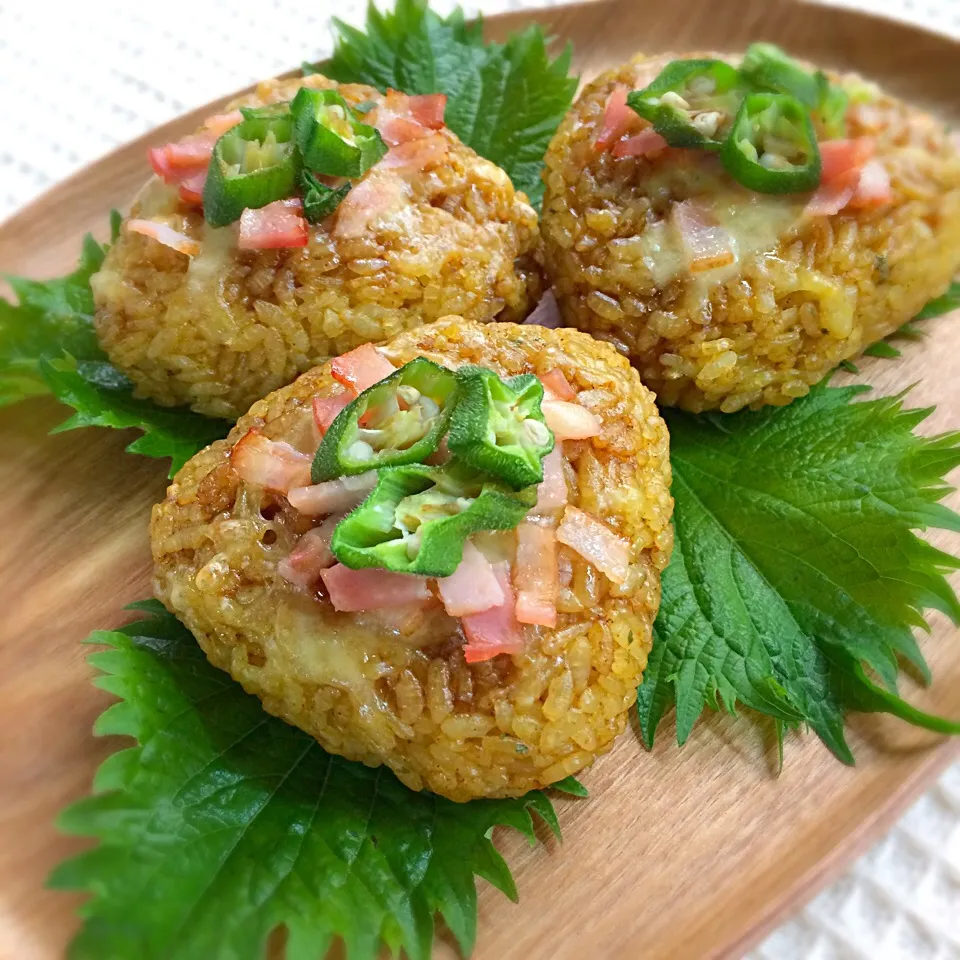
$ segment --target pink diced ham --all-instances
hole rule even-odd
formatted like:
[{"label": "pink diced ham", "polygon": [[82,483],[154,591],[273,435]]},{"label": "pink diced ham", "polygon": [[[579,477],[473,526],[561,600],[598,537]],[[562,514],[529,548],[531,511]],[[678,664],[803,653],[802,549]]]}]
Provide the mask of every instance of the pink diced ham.
[{"label": "pink diced ham", "polygon": [[559,589],[556,538],[555,530],[532,520],[524,520],[517,528],[517,549],[514,570],[514,584],[517,594],[515,612],[519,623],[535,624],[554,628],[557,621],[557,600]]},{"label": "pink diced ham", "polygon": [[557,441],[552,451],[543,458],[544,479],[538,486],[536,507],[534,512],[541,515],[550,513],[560,509],[568,503],[568,490],[563,469],[562,441]]},{"label": "pink diced ham", "polygon": [[575,402],[577,398],[577,393],[559,368],[554,368],[539,377],[547,395],[547,399]]},{"label": "pink diced ham", "polygon": [[394,367],[381,351],[371,344],[367,343],[334,359],[331,363],[331,375],[355,395],[360,393],[389,376],[396,371]]},{"label": "pink diced ham", "polygon": [[504,603],[479,613],[463,617],[461,621],[467,642],[464,648],[465,661],[473,663],[491,659],[500,654],[515,654],[524,651],[524,629],[516,618],[515,607],[516,600],[511,582],[509,564],[502,562],[494,565],[494,573],[504,594]]},{"label": "pink diced ham", "polygon": [[302,213],[302,202],[297,198],[275,201],[260,208],[243,210],[240,221],[238,248],[248,250],[285,249],[306,246],[309,240],[309,231],[308,224]]},{"label": "pink diced ham", "polygon": [[125,227],[127,231],[148,237],[178,252],[192,257],[198,254],[201,248],[200,243],[187,235],[162,222],[144,219],[131,219],[126,222]]},{"label": "pink diced ham", "polygon": [[252,428],[235,444],[230,454],[230,460],[234,469],[245,482],[283,493],[309,482],[312,458],[283,441],[275,441],[265,437],[257,428]]},{"label": "pink diced ham", "polygon": [[352,396],[351,392],[345,392],[336,396],[326,397],[314,397],[312,403],[314,423],[320,438],[324,436],[340,412],[351,402]]},{"label": "pink diced ham", "polygon": [[373,489],[377,481],[376,471],[370,471],[359,475],[343,477],[313,485],[302,485],[287,491],[287,499],[291,506],[300,513],[309,516],[317,516],[348,511],[362,503]]},{"label": "pink diced ham", "polygon": [[335,526],[342,518],[342,514],[326,518],[321,525],[310,530],[299,538],[292,552],[278,564],[278,572],[281,577],[291,583],[308,589],[316,585],[322,572],[336,562],[330,548],[330,544]]},{"label": "pink diced ham", "polygon": [[591,515],[569,504],[557,532],[557,540],[567,545],[608,577],[613,583],[622,584],[628,576],[630,557],[630,544],[618,536],[603,523]]},{"label": "pink diced ham", "polygon": [[446,611],[450,616],[463,617],[503,605],[505,596],[490,562],[475,545],[468,541],[464,545],[463,557],[455,572],[450,576],[438,579],[437,586]]},{"label": "pink diced ham", "polygon": [[413,575],[396,573],[379,569],[366,569],[354,570],[339,563],[322,571],[320,576],[331,602],[336,610],[343,612],[352,612],[427,603],[431,598],[427,578]]}]

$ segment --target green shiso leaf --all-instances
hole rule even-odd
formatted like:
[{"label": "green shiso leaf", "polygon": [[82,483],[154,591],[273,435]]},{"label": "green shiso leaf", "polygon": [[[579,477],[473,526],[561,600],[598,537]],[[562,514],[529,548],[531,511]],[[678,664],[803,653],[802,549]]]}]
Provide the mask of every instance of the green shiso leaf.
[{"label": "green shiso leaf", "polygon": [[[919,321],[935,318],[955,310],[960,310],[960,283],[954,281],[943,295],[928,302],[914,319],[904,324],[886,339],[868,347],[863,351],[863,355],[888,359],[896,359],[902,355],[901,351],[889,341],[898,339],[921,340],[927,332],[914,324]],[[857,372],[855,368],[852,372]]]},{"label": "green shiso leaf", "polygon": [[701,416],[665,411],[671,435],[676,544],[672,560],[662,579],[663,600],[655,628],[655,641],[638,700],[641,735],[648,746],[666,709],[676,705],[678,742],[684,743],[705,706],[734,710],[738,702],[787,724],[808,723],[841,761],[854,762],[843,732],[848,711],[884,711],[939,732],[958,733],[960,726],[916,711],[895,694],[900,659],[909,660],[927,680],[930,674],[911,630],[926,627],[924,609],[933,608],[960,622],[960,605],[945,578],[960,562],[918,537],[914,531],[937,527],[960,530],[960,517],[938,501],[949,491],[942,477],[960,463],[960,433],[925,438],[913,432],[931,411],[903,409],[902,396],[852,402],[868,388],[823,386],[786,408],[733,415]]},{"label": "green shiso leaf", "polygon": [[[56,432],[91,425],[138,429],[144,434],[128,446],[128,451],[158,458],[171,457],[171,476],[186,460],[209,443],[225,435],[230,425],[225,421],[203,417],[188,410],[161,407],[149,401],[134,399],[131,382],[110,363],[98,344],[93,324],[94,303],[89,278],[100,268],[107,249],[88,235],[84,240],[79,267],[69,275],[42,282],[15,277],[7,278],[17,298],[16,305],[0,297],[0,406],[48,393],[76,411]],[[120,225],[115,211],[110,220],[114,237]]]},{"label": "green shiso leaf", "polygon": [[546,147],[572,102],[578,79],[569,75],[572,49],[569,45],[553,60],[547,52],[548,39],[537,24],[511,36],[504,44],[483,42],[481,22],[466,23],[461,9],[444,18],[429,10],[424,0],[399,0],[393,12],[385,13],[369,6],[365,33],[335,19],[336,43],[333,58],[321,66],[322,72],[341,82],[367,83],[382,90],[393,88],[409,94],[446,93],[446,123],[468,146],[506,171],[517,188],[524,191],[537,207],[544,192],[540,176]]},{"label": "green shiso leaf", "polygon": [[922,320],[937,317],[955,310],[960,310],[960,282],[954,281],[942,296],[930,301],[920,312],[915,319]]},{"label": "green shiso leaf", "polygon": [[418,960],[430,957],[435,915],[439,913],[467,955],[475,940],[477,917],[475,876],[482,876],[514,900],[517,892],[510,871],[489,837],[495,826],[513,827],[535,844],[534,814],[556,830],[556,817],[548,797],[538,791],[518,799],[456,803],[405,788],[384,768],[374,770],[325,753],[310,736],[266,714],[257,700],[208,662],[188,631],[155,600],[136,605],[145,617],[119,631],[95,633],[89,641],[108,648],[89,657],[100,673],[96,684],[121,698],[98,719],[96,733],[133,737],[137,744],[108,757],[96,775],[93,795],[65,810],[59,824],[66,832],[97,838],[98,845],[57,867],[49,885],[90,894],[81,910],[84,923],[69,952],[73,960],[132,957],[172,960],[261,960],[270,931],[286,926],[288,958],[320,958],[334,938],[342,937],[351,958],[375,958],[382,945]]}]

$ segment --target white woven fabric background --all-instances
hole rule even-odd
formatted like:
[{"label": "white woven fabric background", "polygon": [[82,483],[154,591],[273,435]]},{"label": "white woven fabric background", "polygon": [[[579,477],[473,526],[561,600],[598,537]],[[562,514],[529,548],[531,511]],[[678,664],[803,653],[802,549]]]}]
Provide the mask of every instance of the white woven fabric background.
[{"label": "white woven fabric background", "polygon": [[[14,211],[49,186],[122,143],[187,110],[307,59],[316,59],[329,52],[328,16],[335,14],[353,23],[361,22],[365,0],[301,3],[288,0],[263,0],[255,5],[219,0],[169,0],[155,4],[115,0],[91,0],[79,5],[60,0],[0,0],[0,93],[4,134],[0,147],[0,219]],[[840,879],[751,953],[751,960],[960,960],[960,763],[905,815],[895,828]],[[844,4],[882,13],[960,37],[960,0],[843,0]],[[488,14],[547,4],[541,0],[481,0],[464,5]],[[435,0],[437,9],[450,9],[450,0]]]}]

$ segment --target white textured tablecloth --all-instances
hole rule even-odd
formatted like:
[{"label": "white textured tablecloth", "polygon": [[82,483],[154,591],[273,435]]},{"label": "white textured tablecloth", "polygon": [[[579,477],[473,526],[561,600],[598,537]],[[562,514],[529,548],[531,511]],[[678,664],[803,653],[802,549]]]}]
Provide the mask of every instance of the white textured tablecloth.
[{"label": "white textured tablecloth", "polygon": [[[329,16],[333,13],[350,22],[361,23],[365,0],[303,3],[275,0],[250,4],[217,0],[166,0],[162,3],[98,0],[73,5],[65,0],[0,1],[0,101],[3,105],[3,138],[0,142],[0,219],[51,185],[120,144],[185,111],[269,75],[286,70],[302,59],[316,59],[330,52]],[[751,956],[751,960],[960,960],[960,767],[958,763],[884,837],[841,878],[771,936]],[[883,13],[960,37],[960,0],[843,0],[846,5]],[[464,6],[487,14],[548,4],[533,0],[482,0]],[[435,0],[436,9],[449,10],[450,0]]]}]

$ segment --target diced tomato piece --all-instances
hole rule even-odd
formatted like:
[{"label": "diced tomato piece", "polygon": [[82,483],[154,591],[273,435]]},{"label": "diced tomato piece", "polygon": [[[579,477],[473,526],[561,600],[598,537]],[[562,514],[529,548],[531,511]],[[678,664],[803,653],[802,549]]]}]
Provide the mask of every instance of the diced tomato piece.
[{"label": "diced tomato piece", "polygon": [[545,391],[550,393],[548,398],[573,402],[577,400],[577,391],[572,387],[562,371],[558,368],[554,368],[539,377]]},{"label": "diced tomato piece", "polygon": [[342,612],[351,612],[426,603],[431,599],[427,578],[418,576],[396,573],[380,569],[366,569],[354,570],[339,563],[322,571],[320,576],[335,609]]},{"label": "diced tomato piece", "polygon": [[556,535],[554,530],[535,521],[525,520],[517,528],[517,550],[514,571],[514,583],[517,592],[516,617],[520,623],[536,624],[554,628],[557,621],[557,600],[559,589],[559,580],[557,560]]},{"label": "diced tomato piece", "polygon": [[601,433],[602,425],[598,417],[580,404],[566,401],[545,399],[540,406],[547,425],[554,434],[557,442],[568,439],[585,439],[597,436]]},{"label": "diced tomato piece", "polygon": [[366,343],[351,351],[331,360],[331,374],[335,379],[357,395],[393,373],[396,369],[374,344]]},{"label": "diced tomato piece", "polygon": [[335,526],[343,517],[342,513],[324,519],[322,524],[304,534],[297,542],[292,552],[279,563],[277,569],[280,576],[287,581],[305,588],[313,587],[318,581],[323,570],[328,568],[336,562],[330,550],[330,544]]},{"label": "diced tomato piece", "polygon": [[317,484],[297,486],[288,490],[287,499],[291,506],[300,513],[309,516],[320,516],[332,513],[349,511],[363,502],[374,487],[377,479],[376,471],[370,471],[359,475],[347,476]]},{"label": "diced tomato piece", "polygon": [[510,578],[510,572],[508,563],[494,564],[494,572],[504,594],[504,604],[482,612],[463,617],[461,621],[468,643],[464,646],[464,655],[467,662],[472,663],[491,659],[500,654],[517,654],[524,650],[524,629],[516,619],[514,594]]},{"label": "diced tomato piece", "polygon": [[348,391],[335,396],[329,397],[314,397],[312,406],[315,425],[321,440],[338,414],[350,403],[352,396]]},{"label": "diced tomato piece", "polygon": [[125,227],[128,231],[146,236],[180,253],[190,256],[194,256],[198,254],[201,248],[200,243],[187,235],[176,230],[164,223],[158,221],[135,218],[127,221]]},{"label": "diced tomato piece", "polygon": [[449,142],[441,135],[433,134],[429,136],[412,140],[393,146],[379,164],[380,168],[401,173],[418,172],[442,163],[446,160],[449,152]]},{"label": "diced tomato piece", "polygon": [[615,583],[620,584],[627,579],[630,557],[630,545],[593,516],[569,504],[557,532],[557,539],[570,547]]},{"label": "diced tomato piece", "polygon": [[599,152],[607,150],[618,140],[635,124],[639,122],[639,116],[627,106],[628,87],[623,85],[616,85],[609,96],[604,111],[601,131],[594,143],[594,148]]},{"label": "diced tomato piece", "polygon": [[503,590],[498,581],[493,566],[474,544],[468,541],[464,544],[463,557],[454,574],[437,580],[438,589],[446,611],[450,616],[461,617],[479,613],[504,604],[505,598]]},{"label": "diced tomato piece", "polygon": [[283,441],[275,441],[265,437],[257,428],[252,428],[235,444],[230,454],[230,460],[234,469],[245,482],[261,486],[283,493],[309,483],[312,458]]},{"label": "diced tomato piece", "polygon": [[538,486],[538,497],[535,509],[536,514],[548,514],[565,506],[568,501],[568,490],[563,468],[562,440],[555,443],[554,449],[543,458],[544,479]]},{"label": "diced tomato piece", "polygon": [[444,115],[448,96],[444,94],[432,94],[430,95],[415,95],[408,98],[409,113],[416,122],[429,129],[438,130],[444,126]]},{"label": "diced tomato piece", "polygon": [[309,238],[309,231],[307,222],[300,212],[301,207],[287,200],[276,201],[258,209],[245,209],[241,215],[238,248],[243,249],[278,249],[303,247],[307,245]]},{"label": "diced tomato piece", "polygon": [[613,156],[619,159],[626,157],[639,157],[660,152],[668,146],[667,142],[661,135],[651,128],[647,128],[634,136],[616,143],[613,148]]},{"label": "diced tomato piece", "polygon": [[894,198],[889,174],[881,162],[875,158],[866,163],[860,172],[857,188],[849,202],[850,207],[860,209],[884,206],[892,202]]},{"label": "diced tomato piece", "polygon": [[875,146],[873,139],[868,137],[861,137],[853,139],[830,140],[818,144],[821,158],[821,183],[833,181],[850,170],[860,170],[873,155]]}]

